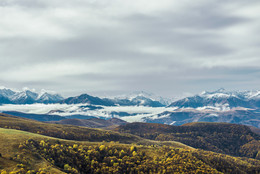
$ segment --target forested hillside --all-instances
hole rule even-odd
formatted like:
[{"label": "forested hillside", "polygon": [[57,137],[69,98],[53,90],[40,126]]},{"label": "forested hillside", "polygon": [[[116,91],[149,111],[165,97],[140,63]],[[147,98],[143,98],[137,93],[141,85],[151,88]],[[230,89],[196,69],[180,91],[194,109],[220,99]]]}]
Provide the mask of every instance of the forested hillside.
[{"label": "forested hillside", "polygon": [[1,164],[0,169],[1,173],[23,174],[34,173],[40,174],[44,173],[48,174],[55,173],[103,173],[109,174],[116,173],[193,173],[260,173],[260,161],[255,159],[233,157],[226,155],[201,150],[156,144],[152,145],[123,144],[112,142],[100,142],[94,143],[63,140],[25,132],[16,130],[0,128],[0,134],[2,138],[0,140],[0,149],[1,155],[0,160]]},{"label": "forested hillside", "polygon": [[[68,173],[78,174],[91,173],[106,174],[119,173],[136,174],[151,173],[225,173],[231,174],[246,173],[260,173],[259,146],[258,136],[246,128],[239,125],[221,124],[211,125],[207,123],[195,124],[180,126],[179,130],[174,126],[155,124],[148,124],[134,123],[119,127],[117,130],[135,134],[139,133],[140,136],[149,138],[154,140],[145,139],[136,135],[74,126],[50,124],[6,115],[0,115],[0,132],[0,168],[1,174],[11,173],[14,174],[37,174]],[[235,144],[225,145],[225,143],[232,142],[239,142],[238,136],[242,142],[238,152],[242,156],[247,156],[252,158],[240,157],[236,157],[204,150],[196,149],[174,141],[165,141],[175,139],[175,137],[188,142],[194,141],[194,144],[200,142],[205,142],[204,146],[208,148],[215,147],[219,151],[236,152],[236,148]],[[211,137],[215,142],[206,143]],[[197,135],[210,137],[199,138]],[[219,145],[222,141],[223,146]],[[229,140],[223,137],[229,137]]]},{"label": "forested hillside", "polygon": [[255,158],[259,158],[258,149],[260,149],[260,136],[252,131],[249,127],[242,125],[223,123],[196,123],[186,124],[182,126],[173,126],[160,124],[150,123],[128,123],[130,124],[122,125],[115,129],[120,132],[129,133],[145,138],[153,140],[162,141],[178,141],[193,147],[231,155],[238,156],[243,156]]}]

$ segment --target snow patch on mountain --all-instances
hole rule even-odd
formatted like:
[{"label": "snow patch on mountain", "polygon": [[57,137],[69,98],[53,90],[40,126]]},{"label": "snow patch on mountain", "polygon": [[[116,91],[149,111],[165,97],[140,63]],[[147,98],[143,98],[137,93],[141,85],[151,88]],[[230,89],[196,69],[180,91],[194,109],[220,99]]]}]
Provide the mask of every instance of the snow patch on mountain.
[{"label": "snow patch on mountain", "polygon": [[173,121],[173,122],[168,125],[174,125],[176,122],[177,121]]},{"label": "snow patch on mountain", "polygon": [[216,103],[215,106],[206,106],[195,108],[195,110],[202,111],[227,111],[231,110],[231,107],[230,109],[229,104],[225,103],[227,104],[220,104]]}]

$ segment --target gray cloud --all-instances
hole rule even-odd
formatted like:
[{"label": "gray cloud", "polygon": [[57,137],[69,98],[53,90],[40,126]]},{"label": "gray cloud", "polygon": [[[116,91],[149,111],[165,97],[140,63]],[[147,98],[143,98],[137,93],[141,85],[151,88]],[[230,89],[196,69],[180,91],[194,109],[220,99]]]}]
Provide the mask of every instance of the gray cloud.
[{"label": "gray cloud", "polygon": [[74,95],[84,92],[96,94],[127,92],[137,90],[148,90],[166,96],[178,95],[185,92],[198,92],[206,89],[210,90],[220,87],[231,89],[254,89],[259,87],[258,79],[260,70],[259,45],[260,40],[257,36],[260,27],[258,10],[260,6],[259,1],[235,1],[231,0],[224,3],[214,0],[210,1],[202,0],[196,2],[163,0],[159,2],[143,0],[137,1],[123,1],[113,0],[109,1],[81,0],[70,1],[66,0],[3,0],[0,4],[0,62],[0,84],[16,88],[21,88],[25,86],[38,89],[44,88],[59,91],[66,95]]}]

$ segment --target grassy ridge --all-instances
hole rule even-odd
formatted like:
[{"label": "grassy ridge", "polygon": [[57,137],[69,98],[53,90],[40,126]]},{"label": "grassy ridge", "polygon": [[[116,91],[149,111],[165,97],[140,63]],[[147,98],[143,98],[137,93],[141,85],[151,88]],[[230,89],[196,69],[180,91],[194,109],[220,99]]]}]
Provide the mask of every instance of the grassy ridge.
[{"label": "grassy ridge", "polygon": [[0,114],[0,127],[21,130],[39,134],[58,138],[71,140],[84,141],[119,141],[125,143],[130,143],[135,142],[142,141],[142,138],[129,134],[124,134],[112,131],[108,131],[99,129],[89,128],[76,126],[66,125],[61,125],[45,123],[27,119],[25,119],[4,114]]},{"label": "grassy ridge", "polygon": [[0,114],[0,127],[4,128],[20,130],[56,138],[79,141],[101,142],[105,141],[109,142],[112,141],[129,144],[132,143],[147,145],[152,144],[172,145],[176,147],[192,148],[179,142],[171,141],[160,142],[141,138],[141,137],[129,134],[121,133],[116,132],[107,130],[91,128],[82,127],[78,126],[53,124],[41,122],[36,121],[13,116],[4,114]]}]

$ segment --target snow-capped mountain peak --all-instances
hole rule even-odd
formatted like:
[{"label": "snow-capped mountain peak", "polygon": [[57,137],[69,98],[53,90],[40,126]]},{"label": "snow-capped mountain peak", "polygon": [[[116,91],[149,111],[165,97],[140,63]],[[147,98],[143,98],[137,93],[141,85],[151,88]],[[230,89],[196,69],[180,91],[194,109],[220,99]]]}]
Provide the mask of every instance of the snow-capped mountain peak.
[{"label": "snow-capped mountain peak", "polygon": [[63,97],[58,94],[56,94],[52,92],[51,94],[46,92],[46,90],[44,90],[45,92],[43,93],[43,90],[41,93],[37,93],[34,89],[31,90],[28,88],[27,87],[20,91],[16,91],[5,87],[1,87],[0,90],[0,104],[8,103],[17,104],[23,104],[42,103],[54,103],[59,101],[63,99]]},{"label": "snow-capped mountain peak", "polygon": [[137,98],[143,97],[149,99],[153,101],[157,101],[164,105],[168,105],[177,99],[171,98],[167,98],[159,96],[150,92],[144,91],[134,91],[134,92],[127,94],[125,94],[113,97],[113,98],[118,100],[119,99],[127,99],[131,101],[136,99]]},{"label": "snow-capped mountain peak", "polygon": [[53,93],[54,94],[52,94],[45,92],[44,93],[40,93],[37,98],[37,102],[44,103],[54,103],[60,101],[64,99],[61,95]]},{"label": "snow-capped mountain peak", "polygon": [[203,92],[199,95],[202,97],[209,98],[207,99],[216,98],[227,98],[233,95],[234,96],[233,94],[227,92],[223,89],[218,90],[213,92]]},{"label": "snow-capped mountain peak", "polygon": [[227,91],[223,88],[220,88],[220,89],[213,91],[204,91],[199,95],[202,96],[212,95],[221,94],[229,94],[231,93]]},{"label": "snow-capped mountain peak", "polygon": [[205,91],[199,94],[176,101],[171,104],[170,107],[174,106],[181,107],[189,107],[194,108],[206,106],[218,106],[225,105],[231,107],[229,108],[236,107],[240,107],[251,108],[260,107],[260,91],[242,91],[244,92],[238,91],[226,91],[225,89],[221,88],[221,89],[211,92],[207,92]]},{"label": "snow-capped mountain peak", "polygon": [[260,99],[260,90],[255,90],[253,91],[248,91],[246,94],[247,98],[250,99]]},{"label": "snow-capped mountain peak", "polygon": [[8,97],[13,95],[16,93],[12,90],[7,88],[0,88],[0,95],[1,95],[8,98]]}]

